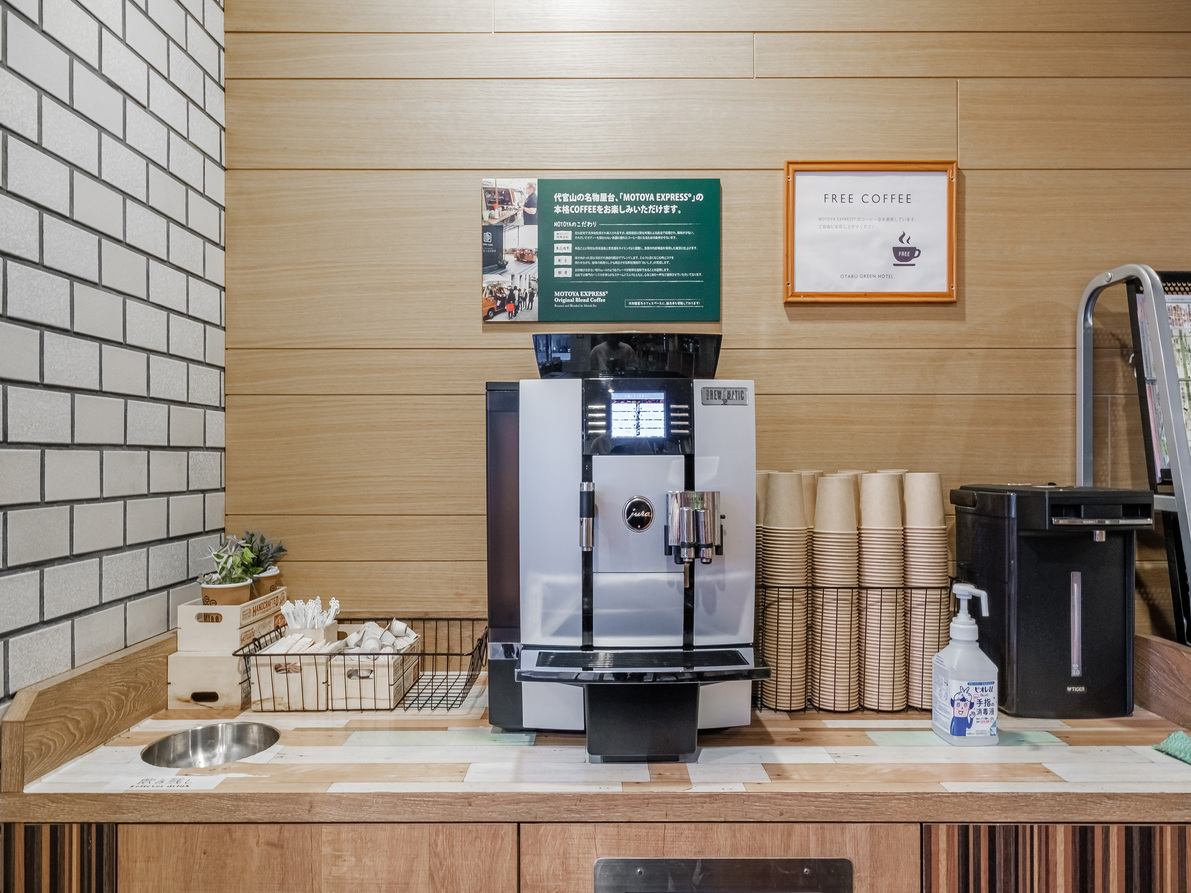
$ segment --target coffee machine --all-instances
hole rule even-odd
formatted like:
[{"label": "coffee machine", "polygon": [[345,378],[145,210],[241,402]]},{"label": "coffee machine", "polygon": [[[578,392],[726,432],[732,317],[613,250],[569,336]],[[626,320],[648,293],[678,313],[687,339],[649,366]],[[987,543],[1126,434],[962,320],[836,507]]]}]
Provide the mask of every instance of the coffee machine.
[{"label": "coffee machine", "polygon": [[719,335],[534,335],[541,379],[487,385],[489,673],[489,720],[501,728],[586,731],[589,758],[603,761],[680,759],[696,751],[697,730],[749,724],[752,681],[769,674],[752,650],[755,559],[755,407],[752,381],[713,381],[720,343]]}]

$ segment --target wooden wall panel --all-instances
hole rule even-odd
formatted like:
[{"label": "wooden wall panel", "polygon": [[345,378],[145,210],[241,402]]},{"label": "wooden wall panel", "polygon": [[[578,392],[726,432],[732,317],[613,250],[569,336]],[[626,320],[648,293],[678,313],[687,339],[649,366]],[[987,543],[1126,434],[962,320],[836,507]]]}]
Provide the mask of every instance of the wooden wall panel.
[{"label": "wooden wall panel", "polygon": [[[479,169],[491,174],[500,169],[605,168],[612,159],[625,168],[779,168],[787,158],[837,157],[903,159],[944,159],[956,156],[954,80],[810,80],[797,88],[776,80],[502,80],[435,81],[228,80],[227,166],[236,168]],[[505,113],[515,108],[515,129]]]},{"label": "wooden wall panel", "polygon": [[1011,78],[960,81],[959,163],[962,169],[1114,169],[1141,168],[1187,169],[1191,134],[1191,79],[1036,79]]},{"label": "wooden wall panel", "polygon": [[787,32],[756,34],[756,77],[932,77],[949,76],[967,78],[1004,77],[1024,78],[1061,77],[1185,77],[1191,74],[1191,33],[1042,33],[1020,32],[992,33],[926,33],[904,32],[876,33]]},{"label": "wooden wall panel", "polygon": [[352,0],[351,4],[331,3],[318,0],[227,0],[225,10],[225,30],[229,33],[239,31],[359,31],[426,32],[490,32],[493,28],[492,0],[438,0],[428,3],[417,0]]},{"label": "wooden wall panel", "polygon": [[379,514],[474,513],[484,502],[484,419],[483,396],[468,397],[230,397],[227,401],[226,438],[236,448],[228,450],[226,464],[227,494],[226,509],[229,514]]},{"label": "wooden wall panel", "polygon": [[[229,528],[260,527],[288,539],[290,581],[374,611],[481,612],[484,586],[483,382],[534,376],[528,335],[549,325],[483,325],[477,315],[476,185],[481,176],[717,176],[723,184],[723,321],[688,328],[724,334],[721,373],[758,381],[758,460],[763,467],[936,467],[949,485],[1000,480],[1070,481],[1073,476],[1076,305],[1090,278],[1123,262],[1186,270],[1191,219],[1191,5],[1181,0],[956,2],[867,0],[842,5],[800,0],[581,3],[576,0],[450,0],[436,5],[374,0],[336,6],[301,0],[233,0],[228,4],[227,499]],[[868,159],[959,159],[959,300],[953,305],[782,305],[784,161]],[[1123,288],[1101,297],[1095,334],[1095,480],[1125,487],[1145,480]],[[1141,553],[1139,613],[1154,627],[1168,623],[1162,554],[1150,542]]]},{"label": "wooden wall panel", "polygon": [[1179,0],[1142,0],[1127,4],[1098,0],[1075,4],[1059,2],[1032,3],[1027,0],[1008,0],[993,5],[976,0],[953,2],[946,0],[871,0],[861,3],[823,3],[816,0],[746,0],[726,5],[718,0],[685,0],[680,15],[670,3],[615,0],[593,3],[581,0],[495,0],[495,31],[659,31],[679,29],[694,31],[1003,31],[1009,27],[1039,31],[1191,31],[1191,11]]},{"label": "wooden wall panel", "polygon": [[[1191,171],[1061,171],[961,171],[960,210],[959,302],[953,305],[853,306],[782,305],[782,173],[715,171],[723,183],[723,328],[726,348],[804,348],[828,345],[873,348],[1073,348],[1078,301],[1092,276],[1123,263],[1144,262],[1158,269],[1181,269],[1188,261],[1184,234],[1191,226]],[[460,296],[477,293],[474,219],[477,172],[234,171],[228,176],[228,347],[346,348],[350,347],[503,348],[526,350],[528,332],[546,326],[482,325],[477,304]],[[1123,300],[1108,297],[1123,289],[1108,289],[1096,317],[1129,338]],[[629,173],[641,176],[669,173],[650,170]]]},{"label": "wooden wall panel", "polygon": [[[745,34],[422,34],[229,33],[227,78],[408,78],[413,79],[490,78],[508,64],[512,69],[506,73],[519,78],[753,78],[753,37]],[[508,97],[516,107],[516,96]]]},{"label": "wooden wall panel", "polygon": [[849,858],[852,862],[855,893],[918,893],[920,881],[920,833],[918,824],[630,824],[610,824],[521,825],[521,893],[590,893],[595,861],[600,858]]},{"label": "wooden wall panel", "polygon": [[[758,394],[848,394],[893,393],[1002,394],[1073,393],[1075,376],[1074,349],[1000,349],[874,348],[734,349],[727,346],[720,354],[718,377],[754,379]],[[237,350],[229,352],[227,384],[228,395],[352,395],[483,394],[486,381],[511,381],[539,377],[532,353],[523,346],[511,349],[462,351],[419,349],[307,349]],[[1115,350],[1097,352],[1097,393],[1117,394],[1128,368]]]}]

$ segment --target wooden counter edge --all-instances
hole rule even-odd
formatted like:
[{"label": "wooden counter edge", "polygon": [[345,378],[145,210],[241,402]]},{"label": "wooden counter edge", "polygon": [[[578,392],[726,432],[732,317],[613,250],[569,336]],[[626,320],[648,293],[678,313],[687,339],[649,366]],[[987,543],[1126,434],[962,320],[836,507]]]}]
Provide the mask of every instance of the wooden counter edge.
[{"label": "wooden counter edge", "polygon": [[91,750],[167,706],[167,657],[176,650],[176,634],[173,630],[18,691],[0,723],[0,792],[7,794],[21,792],[26,785],[63,764]]},{"label": "wooden counter edge", "polygon": [[1142,824],[1191,822],[1191,801],[1182,793],[1002,793],[890,792],[658,793],[562,794],[540,793],[278,793],[274,794],[201,792],[123,793],[4,794],[0,801],[0,816],[4,822],[47,823],[61,822],[267,824],[346,823],[482,823],[669,822],[798,823],[877,822],[1018,824],[1025,823]]}]

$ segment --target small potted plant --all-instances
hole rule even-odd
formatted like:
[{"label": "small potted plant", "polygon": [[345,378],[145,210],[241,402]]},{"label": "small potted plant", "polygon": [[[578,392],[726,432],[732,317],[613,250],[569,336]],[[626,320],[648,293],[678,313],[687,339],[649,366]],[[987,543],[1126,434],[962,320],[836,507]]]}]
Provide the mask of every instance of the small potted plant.
[{"label": "small potted plant", "polygon": [[244,548],[252,553],[255,567],[253,574],[253,592],[255,597],[260,597],[283,586],[280,570],[276,563],[287,551],[281,542],[274,543],[263,534],[246,531],[243,542]]},{"label": "small potted plant", "polygon": [[210,556],[215,563],[215,570],[202,574],[199,579],[203,604],[213,605],[236,605],[245,603],[250,599],[253,576],[257,569],[254,554],[233,535],[222,539],[219,544],[212,548]]}]

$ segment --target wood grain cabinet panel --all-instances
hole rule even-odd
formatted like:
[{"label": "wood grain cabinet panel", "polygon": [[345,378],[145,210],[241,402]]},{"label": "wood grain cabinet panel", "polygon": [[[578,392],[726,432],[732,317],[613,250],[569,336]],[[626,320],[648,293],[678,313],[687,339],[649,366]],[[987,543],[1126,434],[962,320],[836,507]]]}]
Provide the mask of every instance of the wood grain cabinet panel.
[{"label": "wood grain cabinet panel", "polygon": [[853,864],[855,893],[917,893],[920,889],[920,833],[918,824],[658,824],[634,824],[521,825],[521,893],[591,893],[594,867],[597,858],[626,857],[655,858],[796,858],[800,857],[849,858]]},{"label": "wood grain cabinet panel", "polygon": [[1094,891],[1098,893],[1184,893],[1191,875],[1191,859],[1187,825],[929,825],[923,825],[922,852],[923,862],[922,893],[1029,893],[1033,891]]},{"label": "wood grain cabinet panel", "polygon": [[118,832],[119,890],[125,893],[324,893],[517,893],[517,830],[515,825],[446,824],[200,825],[121,825]]}]

